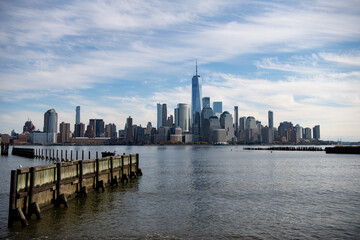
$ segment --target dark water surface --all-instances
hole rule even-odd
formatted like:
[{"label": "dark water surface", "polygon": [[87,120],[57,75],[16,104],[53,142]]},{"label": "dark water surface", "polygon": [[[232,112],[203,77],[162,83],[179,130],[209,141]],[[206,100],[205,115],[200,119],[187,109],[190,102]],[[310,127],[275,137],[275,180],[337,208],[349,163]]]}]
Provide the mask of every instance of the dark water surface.
[{"label": "dark water surface", "polygon": [[42,220],[31,219],[28,227],[22,228],[19,223],[14,228],[7,229],[10,171],[20,165],[24,166],[42,165],[50,162],[11,156],[0,158],[0,238],[21,239],[33,238],[40,239],[95,239],[99,238],[122,239],[282,239],[327,239],[332,238],[355,239],[360,237],[360,158],[355,155],[327,155],[323,152],[294,152],[244,151],[241,146],[100,146],[96,147],[57,147],[59,149],[95,151],[114,150],[119,154],[126,153],[140,153],[140,166],[144,175],[140,178],[115,188],[107,188],[105,193],[93,192],[87,196],[72,200],[68,209],[57,208],[42,212]]}]

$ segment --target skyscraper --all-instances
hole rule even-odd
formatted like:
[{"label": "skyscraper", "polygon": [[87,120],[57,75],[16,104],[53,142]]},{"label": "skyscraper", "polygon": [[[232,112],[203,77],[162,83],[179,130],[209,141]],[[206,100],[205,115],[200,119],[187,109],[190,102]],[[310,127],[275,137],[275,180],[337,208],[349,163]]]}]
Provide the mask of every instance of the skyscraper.
[{"label": "skyscraper", "polygon": [[195,121],[195,117],[196,113],[200,117],[196,118],[200,120],[201,111],[202,103],[201,105],[202,99],[201,78],[198,74],[197,67],[197,61],[196,64],[196,75],[193,76],[192,81],[192,94],[191,113],[191,120],[194,125]]},{"label": "skyscraper", "polygon": [[162,126],[162,104],[158,103],[157,104],[157,129],[161,128],[159,127]]},{"label": "skyscraper", "polygon": [[162,106],[162,126],[166,126],[168,125],[167,118],[167,105],[164,103]]},{"label": "skyscraper", "polygon": [[67,123],[64,122],[60,123],[60,141],[61,143],[65,143],[70,142],[71,133],[70,130],[70,123]]},{"label": "skyscraper", "polygon": [[226,141],[229,142],[233,141],[234,135],[233,120],[232,116],[229,112],[225,111],[221,114],[220,120],[221,128],[224,129],[225,129],[226,137]]},{"label": "skyscraper", "polygon": [[127,118],[126,124],[125,131],[126,137],[125,135],[125,140],[127,143],[132,142],[134,141],[133,128],[133,120],[130,115],[129,118]]},{"label": "skyscraper", "polygon": [[213,107],[214,115],[219,117],[221,115],[222,111],[222,102],[213,102]]},{"label": "skyscraper", "polygon": [[273,112],[272,111],[268,111],[268,127],[271,129],[273,129]]},{"label": "skyscraper", "polygon": [[234,112],[235,128],[235,136],[238,137],[239,125],[238,110],[238,106],[234,106]]},{"label": "skyscraper", "polygon": [[240,120],[240,131],[242,131],[246,129],[246,117],[241,117]]},{"label": "skyscraper", "polygon": [[105,126],[103,119],[90,119],[89,122],[89,124],[93,126],[93,130],[95,135],[95,137],[104,137],[105,135],[105,128],[104,124]]},{"label": "skyscraper", "polygon": [[75,124],[80,124],[80,106],[76,106],[76,120]]},{"label": "skyscraper", "polygon": [[320,125],[316,125],[313,129],[313,137],[314,139],[319,140],[320,138]]},{"label": "skyscraper", "polygon": [[210,97],[203,97],[202,100],[202,108],[206,107],[208,104],[210,107]]},{"label": "skyscraper", "polygon": [[49,109],[44,115],[44,131],[46,134],[46,143],[56,143],[57,141],[57,129],[58,119],[58,115],[54,109]]},{"label": "skyscraper", "polygon": [[158,129],[162,126],[167,126],[167,106],[164,102],[164,104],[157,103],[157,129]]},{"label": "skyscraper", "polygon": [[174,112],[175,118],[175,123],[176,127],[182,127],[180,128],[184,131],[182,132],[189,132],[190,130],[190,106],[187,104],[183,103],[179,103],[177,106],[177,107]]}]

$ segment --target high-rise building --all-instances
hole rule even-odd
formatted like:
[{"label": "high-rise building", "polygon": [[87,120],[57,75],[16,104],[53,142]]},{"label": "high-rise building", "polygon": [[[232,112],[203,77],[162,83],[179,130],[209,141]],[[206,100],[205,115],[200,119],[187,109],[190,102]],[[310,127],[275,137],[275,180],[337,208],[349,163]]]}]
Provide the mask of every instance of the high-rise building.
[{"label": "high-rise building", "polygon": [[181,128],[183,132],[189,132],[190,130],[190,108],[189,104],[181,103],[180,102],[177,106],[177,107],[174,112],[175,118],[175,123],[176,127],[180,127]]},{"label": "high-rise building", "polygon": [[130,115],[129,118],[127,118],[125,130],[125,140],[127,143],[132,142],[134,141],[133,128],[133,120]]},{"label": "high-rise building", "polygon": [[235,134],[236,138],[238,136],[239,126],[238,110],[238,106],[234,106],[234,116],[235,124],[234,122],[235,126]]},{"label": "high-rise building", "polygon": [[200,132],[201,140],[206,142],[210,142],[211,141],[210,126],[210,122],[209,118],[213,116],[213,112],[210,106],[208,105],[207,105],[202,109],[201,118],[201,125]]},{"label": "high-rise building", "polygon": [[85,137],[91,138],[95,138],[94,126],[90,124],[87,126],[87,128],[85,132]]},{"label": "high-rise building", "polygon": [[164,102],[164,104],[162,104],[162,126],[166,126],[168,125],[167,118],[167,106]]},{"label": "high-rise building", "polygon": [[104,137],[105,135],[105,129],[104,124],[105,126],[103,119],[90,119],[89,122],[89,124],[93,126],[93,130],[95,134],[95,137]]},{"label": "high-rise building", "polygon": [[80,106],[76,106],[76,119],[75,124],[80,124]]},{"label": "high-rise building", "polygon": [[208,105],[210,106],[210,97],[203,97],[202,100],[202,108],[203,108]]},{"label": "high-rise building", "polygon": [[30,133],[35,130],[35,127],[33,123],[31,123],[33,122],[29,120],[25,122],[23,129],[23,133],[27,132]]},{"label": "high-rise building", "polygon": [[220,116],[222,112],[222,102],[213,102],[213,107],[214,115],[220,117]]},{"label": "high-rise building", "polygon": [[268,111],[268,127],[271,129],[273,129],[273,112],[272,111]]},{"label": "high-rise building", "polygon": [[297,131],[299,135],[299,139],[302,139],[303,137],[303,129],[298,123],[295,127],[296,133]]},{"label": "high-rise building", "polygon": [[167,126],[167,106],[168,105],[164,104],[157,103],[157,129],[158,129],[162,126]]},{"label": "high-rise building", "polygon": [[116,125],[114,124],[110,124],[112,123],[108,124],[105,127],[105,137],[108,137],[112,139],[116,139],[117,137]]},{"label": "high-rise building", "polygon": [[57,129],[58,119],[58,115],[54,109],[49,109],[44,115],[44,131],[46,134],[46,143],[57,143]]},{"label": "high-rise building", "polygon": [[233,120],[232,116],[229,112],[225,111],[221,114],[220,120],[221,128],[224,129],[225,129],[226,137],[226,141],[229,142],[233,141],[234,137],[234,133]]},{"label": "high-rise building", "polygon": [[60,135],[59,133],[60,137],[59,138],[61,143],[66,143],[70,142],[71,135],[70,128],[70,123],[67,123],[63,122],[61,123],[60,124]]},{"label": "high-rise building", "polygon": [[308,140],[311,140],[311,129],[309,128],[305,128],[305,134],[304,138]]},{"label": "high-rise building", "polygon": [[246,129],[246,117],[242,117],[238,120],[240,120],[240,131],[242,131]]},{"label": "high-rise building", "polygon": [[77,124],[75,124],[74,127],[74,132],[73,137],[84,137],[85,128],[85,124],[81,123]]},{"label": "high-rise building", "polygon": [[196,119],[201,119],[196,117],[195,118],[196,114],[200,117],[202,104],[201,105],[202,99],[202,93],[201,82],[201,78],[198,74],[197,67],[197,62],[196,65],[196,75],[193,76],[192,81],[192,93],[191,112],[191,120],[194,125]]},{"label": "high-rise building", "polygon": [[320,125],[316,125],[313,129],[313,137],[314,139],[319,140],[320,138]]},{"label": "high-rise building", "polygon": [[158,103],[157,104],[157,129],[159,129],[162,124],[162,104]]}]

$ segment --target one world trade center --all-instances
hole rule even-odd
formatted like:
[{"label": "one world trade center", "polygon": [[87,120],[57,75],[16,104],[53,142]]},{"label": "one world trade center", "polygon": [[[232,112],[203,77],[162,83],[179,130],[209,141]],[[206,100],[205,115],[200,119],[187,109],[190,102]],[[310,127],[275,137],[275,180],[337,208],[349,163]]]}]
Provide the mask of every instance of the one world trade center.
[{"label": "one world trade center", "polygon": [[192,124],[194,125],[200,124],[201,109],[202,103],[201,104],[202,99],[201,78],[198,74],[197,67],[197,60],[196,62],[196,74],[192,79],[192,93],[191,112]]}]

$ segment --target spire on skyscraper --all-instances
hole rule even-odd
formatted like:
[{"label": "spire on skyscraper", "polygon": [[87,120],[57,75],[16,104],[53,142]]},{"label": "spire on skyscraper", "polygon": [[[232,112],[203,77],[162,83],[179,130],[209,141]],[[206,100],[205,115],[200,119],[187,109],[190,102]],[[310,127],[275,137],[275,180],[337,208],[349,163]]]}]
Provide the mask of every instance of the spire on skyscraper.
[{"label": "spire on skyscraper", "polygon": [[197,61],[197,58],[196,61],[196,76],[198,76]]}]

